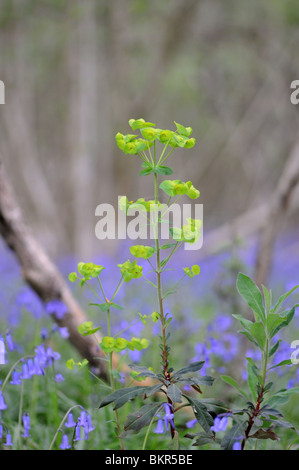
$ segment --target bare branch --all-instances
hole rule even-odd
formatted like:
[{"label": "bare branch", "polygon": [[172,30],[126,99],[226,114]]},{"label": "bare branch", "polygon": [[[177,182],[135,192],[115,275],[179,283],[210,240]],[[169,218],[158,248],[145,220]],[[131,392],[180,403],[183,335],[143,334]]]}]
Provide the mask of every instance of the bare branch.
[{"label": "bare branch", "polygon": [[21,212],[16,202],[5,171],[3,164],[0,159],[0,233],[8,246],[15,254],[21,266],[24,279],[38,295],[43,302],[46,303],[52,300],[61,300],[67,308],[67,311],[61,319],[55,314],[52,315],[53,319],[60,327],[64,326],[68,328],[70,341],[83,357],[88,359],[90,365],[96,369],[96,373],[106,379],[106,370],[105,363],[99,359],[101,353],[97,344],[94,338],[90,336],[82,337],[77,330],[78,325],[86,320],[84,313],[75,300],[60,273],[37,242],[25,224],[23,220]]}]

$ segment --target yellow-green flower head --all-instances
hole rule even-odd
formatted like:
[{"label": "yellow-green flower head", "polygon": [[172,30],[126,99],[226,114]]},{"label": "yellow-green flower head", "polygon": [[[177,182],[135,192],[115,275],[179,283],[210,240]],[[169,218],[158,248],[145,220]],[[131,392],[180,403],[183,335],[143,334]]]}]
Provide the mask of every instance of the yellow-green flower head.
[{"label": "yellow-green flower head", "polygon": [[107,336],[106,336],[102,338],[101,347],[104,351],[105,352],[112,352],[114,349],[116,342],[115,338]]},{"label": "yellow-green flower head", "polygon": [[129,341],[127,339],[119,337],[120,338],[117,338],[115,343],[114,350],[117,352],[123,351],[128,345]]},{"label": "yellow-green flower head", "polygon": [[130,249],[131,254],[137,258],[149,259],[154,253],[154,249],[152,247],[148,246],[140,245],[135,245],[137,246],[132,246]]},{"label": "yellow-green flower head", "polygon": [[200,234],[201,220],[197,219],[193,219],[189,218],[190,219],[187,219],[188,224],[184,225],[183,224],[182,233],[183,240],[189,243],[193,243],[199,240],[200,236]]},{"label": "yellow-green flower head", "polygon": [[192,199],[196,199],[200,194],[198,190],[193,186],[191,181],[185,182],[187,183],[180,181],[182,180],[165,180],[160,184],[160,188],[168,195],[172,197],[185,194]]},{"label": "yellow-green flower head", "polygon": [[189,182],[186,182],[187,189],[186,194],[189,198],[194,199],[198,198],[200,196],[200,192],[194,187],[191,181],[187,181]]},{"label": "yellow-green flower head", "polygon": [[136,120],[134,119],[130,119],[129,122],[130,127],[134,130],[141,129],[147,127],[155,127],[155,123],[145,122],[145,120],[141,118]]},{"label": "yellow-green flower head", "polygon": [[143,271],[143,270],[142,266],[137,265],[137,261],[130,262],[128,259],[126,262],[122,264],[117,264],[120,269],[124,281],[127,282],[131,281],[132,279],[136,279],[142,277]]},{"label": "yellow-green flower head", "polygon": [[97,277],[102,271],[104,269],[105,269],[103,266],[94,264],[95,263],[87,263],[81,262],[79,263],[78,264],[78,272],[87,280],[91,278]]},{"label": "yellow-green flower head", "polygon": [[149,141],[153,141],[157,139],[159,132],[159,130],[152,128],[144,128],[140,130],[144,138]]},{"label": "yellow-green flower head", "polygon": [[200,234],[201,220],[188,218],[187,220],[187,224],[183,225],[183,227],[181,228],[174,227],[170,229],[173,238],[177,241],[183,241],[189,243],[194,243],[199,240],[200,236]]},{"label": "yellow-green flower head", "polygon": [[138,338],[133,337],[130,342],[128,346],[130,348],[134,350],[135,349],[139,350],[140,352],[142,349],[146,349],[149,345],[149,341],[145,338],[140,339]]},{"label": "yellow-green flower head", "polygon": [[171,140],[173,136],[173,132],[169,130],[160,130],[160,132],[158,134],[158,138],[161,143],[166,143]]},{"label": "yellow-green flower head", "polygon": [[194,138],[189,138],[191,139],[187,139],[185,142],[185,143],[184,147],[186,148],[190,148],[194,147],[195,143],[196,143],[196,139]]},{"label": "yellow-green flower head", "polygon": [[123,150],[125,154],[137,155],[136,154],[138,153],[137,149],[137,145],[135,141],[130,141],[125,144]]},{"label": "yellow-green flower head", "polygon": [[199,275],[200,271],[200,267],[197,265],[193,265],[191,268],[191,270],[189,267],[183,268],[184,272],[190,277],[192,278],[196,275]]}]

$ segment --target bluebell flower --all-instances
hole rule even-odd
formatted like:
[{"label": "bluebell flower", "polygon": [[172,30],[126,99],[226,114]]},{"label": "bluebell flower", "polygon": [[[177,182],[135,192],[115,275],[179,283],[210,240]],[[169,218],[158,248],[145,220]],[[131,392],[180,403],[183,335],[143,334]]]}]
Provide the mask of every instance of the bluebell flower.
[{"label": "bluebell flower", "polygon": [[3,435],[3,426],[4,425],[0,424],[0,439],[2,439]]},{"label": "bluebell flower", "polygon": [[8,408],[7,407],[7,406],[4,399],[3,393],[0,390],[0,411],[2,411]]},{"label": "bluebell flower", "polygon": [[226,416],[222,418],[216,417],[214,421],[214,425],[212,427],[211,425],[211,430],[215,432],[215,433],[223,431],[225,431],[228,424],[228,419]]},{"label": "bluebell flower", "polygon": [[30,418],[28,413],[25,413],[23,416],[23,420],[24,432],[23,437],[26,438],[30,437],[29,430],[31,429],[30,424]]},{"label": "bluebell flower", "polygon": [[57,375],[56,373],[55,380],[54,378],[55,382],[60,383],[65,380],[63,376],[61,375],[63,374],[58,373]]},{"label": "bluebell flower", "polygon": [[236,441],[233,445],[232,450],[242,450],[241,443],[240,441]]},{"label": "bluebell flower", "polygon": [[81,439],[81,427],[78,425],[76,425],[75,432],[75,436],[74,441],[80,441]]},{"label": "bluebell flower", "polygon": [[44,373],[43,369],[42,369],[38,359],[36,356],[33,361],[34,363],[35,371],[35,375],[44,375]]},{"label": "bluebell flower", "polygon": [[30,377],[33,377],[31,376],[35,375],[36,370],[35,367],[34,363],[32,358],[30,358],[27,360],[28,372]]},{"label": "bluebell flower", "polygon": [[67,327],[62,327],[58,328],[58,330],[62,338],[67,339],[69,336],[69,331]]},{"label": "bluebell flower", "polygon": [[62,319],[67,312],[68,310],[65,304],[60,300],[58,299],[54,299],[56,300],[52,300],[46,304],[46,312],[51,315],[55,315],[57,319]]},{"label": "bluebell flower", "polygon": [[22,383],[20,377],[21,377],[21,373],[17,372],[19,371],[14,370],[12,373],[12,381],[11,379],[10,384],[15,385],[20,385]]},{"label": "bluebell flower", "polygon": [[186,427],[189,429],[193,428],[197,423],[197,419],[194,419],[190,420],[186,423]]},{"label": "bluebell flower", "polygon": [[154,431],[154,433],[159,434],[163,434],[165,432],[164,427],[164,423],[163,419],[159,417],[156,428]]},{"label": "bluebell flower", "polygon": [[6,442],[2,445],[9,446],[13,446],[12,439],[11,440],[11,435],[8,431],[7,433],[6,436]]},{"label": "bluebell flower", "polygon": [[68,418],[66,422],[65,423],[65,427],[69,428],[74,427],[76,426],[76,422],[74,420],[73,414],[71,411],[68,415]]},{"label": "bluebell flower", "polygon": [[31,376],[29,372],[28,364],[26,363],[25,362],[22,366],[22,374],[21,376],[22,380],[30,379],[31,377]]},{"label": "bluebell flower", "polygon": [[8,333],[7,332],[6,337],[7,345],[9,350],[12,351],[15,349],[14,343],[13,343],[11,335]]},{"label": "bluebell flower", "polygon": [[165,405],[164,403],[164,409],[165,413],[164,418],[165,424],[167,431],[169,428],[169,422],[173,430],[174,428],[175,430],[174,419],[174,415],[171,410],[170,405],[166,403]]},{"label": "bluebell flower", "polygon": [[85,410],[82,410],[78,419],[78,423],[80,427],[81,426],[84,427],[86,423],[87,419],[87,415]]},{"label": "bluebell flower", "polygon": [[59,447],[62,450],[66,450],[71,448],[71,446],[69,444],[68,440],[68,436],[65,434],[63,434],[62,439],[62,441]]}]

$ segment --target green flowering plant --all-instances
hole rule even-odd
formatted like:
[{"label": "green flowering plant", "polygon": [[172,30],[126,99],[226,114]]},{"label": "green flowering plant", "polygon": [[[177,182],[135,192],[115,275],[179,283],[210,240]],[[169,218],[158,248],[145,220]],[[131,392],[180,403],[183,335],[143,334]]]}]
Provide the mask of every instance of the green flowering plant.
[{"label": "green flowering plant", "polygon": [[[202,390],[213,385],[214,377],[198,374],[204,366],[204,361],[191,362],[176,370],[171,361],[171,315],[165,311],[164,301],[186,277],[193,280],[200,275],[200,268],[197,264],[183,268],[183,275],[171,289],[165,291],[162,280],[169,261],[184,243],[195,244],[201,236],[201,220],[188,218],[182,227],[170,226],[169,231],[171,240],[161,245],[159,233],[165,215],[183,195],[195,201],[201,194],[191,181],[184,182],[179,179],[165,179],[159,184],[158,178],[171,175],[174,169],[165,164],[176,147],[190,149],[197,143],[191,135],[193,130],[175,122],[176,130],[157,129],[155,124],[141,119],[129,119],[129,125],[134,133],[116,133],[116,143],[125,155],[131,155],[141,160],[140,176],[153,176],[153,199],[138,198],[134,203],[124,196],[119,199],[119,208],[127,214],[131,210],[137,209],[143,212],[155,235],[153,245],[132,245],[129,252],[135,259],[118,264],[121,277],[111,298],[106,297],[102,281],[103,266],[87,263],[78,263],[78,271],[68,275],[71,282],[79,281],[80,286],[88,286],[101,302],[92,304],[107,315],[107,334],[101,338],[99,345],[109,366],[110,393],[103,398],[99,404],[100,409],[112,404],[115,413],[116,433],[121,449],[125,449],[124,440],[130,433],[136,433],[147,427],[142,448],[146,448],[147,439],[152,425],[158,418],[157,432],[162,432],[160,413],[164,413],[164,421],[169,432],[173,449],[179,449],[180,437],[176,424],[177,415],[182,409],[191,411],[201,428],[200,433],[187,433],[185,437],[194,440],[194,446],[219,447],[224,450],[244,448],[261,439],[279,439],[274,429],[279,427],[294,429],[282,416],[275,406],[286,401],[292,394],[298,392],[298,387],[275,391],[275,384],[267,378],[279,367],[292,364],[290,360],[277,364],[271,364],[271,359],[279,347],[280,341],[274,338],[280,330],[290,324],[298,305],[286,310],[280,310],[283,303],[299,285],[280,297],[277,303],[272,307],[272,292],[263,287],[263,293],[247,275],[240,273],[237,282],[237,289],[254,313],[254,322],[237,313],[233,315],[242,327],[241,333],[261,351],[261,365],[247,357],[248,390],[244,390],[234,378],[222,376],[223,382],[233,387],[245,402],[243,408],[231,409],[220,399],[201,398]],[[122,386],[115,380],[121,376],[115,366],[114,355],[127,350],[141,351],[151,346],[147,338],[122,338],[121,333],[111,334],[111,311],[124,309],[114,301],[118,292],[123,285],[132,282],[146,281],[156,292],[157,302],[151,315],[139,315],[138,321],[160,323],[160,345],[161,369],[155,371],[150,367],[131,363],[131,378],[136,384]],[[121,423],[119,409],[137,397],[145,399],[145,404],[127,415],[125,422]],[[86,322],[77,328],[81,335],[95,334],[100,329],[91,322]],[[138,264],[138,258],[147,262],[156,279],[155,283],[146,278],[143,267]],[[167,197],[167,204],[162,204],[158,198],[159,188]],[[84,367],[86,363],[76,363],[70,359],[67,367]],[[90,282],[96,278],[100,292],[94,290]],[[190,386],[192,393],[185,393],[185,386]]]}]

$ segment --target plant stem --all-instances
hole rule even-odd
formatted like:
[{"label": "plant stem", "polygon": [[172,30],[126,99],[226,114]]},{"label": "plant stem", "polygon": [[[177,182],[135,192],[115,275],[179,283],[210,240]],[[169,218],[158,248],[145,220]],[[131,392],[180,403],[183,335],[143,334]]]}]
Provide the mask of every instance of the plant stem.
[{"label": "plant stem", "polygon": [[247,441],[250,435],[251,430],[254,424],[254,420],[258,415],[260,411],[260,407],[263,400],[265,386],[267,375],[268,360],[269,350],[269,341],[268,332],[266,332],[266,340],[265,349],[262,355],[262,380],[261,389],[259,394],[257,400],[254,411],[252,413],[249,417],[248,423],[247,427],[245,431],[245,436],[242,442],[241,447],[243,451]]},{"label": "plant stem", "polygon": [[[159,307],[162,332],[162,356],[163,372],[165,380],[168,381],[170,380],[169,366],[168,361],[168,351],[166,333],[166,325],[164,313],[163,300],[161,280],[161,273],[160,252],[159,233],[159,229],[158,216],[155,222],[156,227],[155,232],[156,254],[156,269],[157,283],[158,301]],[[155,203],[156,209],[158,204],[158,186],[157,175],[155,172],[154,176],[155,192]],[[175,431],[172,426],[170,426],[172,440],[175,436]],[[173,403],[168,396],[168,401],[171,406],[172,410],[174,409]]]},{"label": "plant stem", "polygon": [[[113,393],[115,390],[115,383],[113,373],[113,352],[109,352],[109,370],[110,380],[111,392]],[[119,417],[118,410],[115,410],[116,423],[117,427],[118,436],[121,449],[122,450],[124,450],[124,446],[123,441],[119,436],[119,435],[121,431],[120,421]],[[107,311],[107,313],[108,335],[111,336],[111,327],[110,310],[110,306]],[[106,300],[106,302],[109,306],[109,302],[108,302],[106,297],[103,292],[103,294]]]}]

